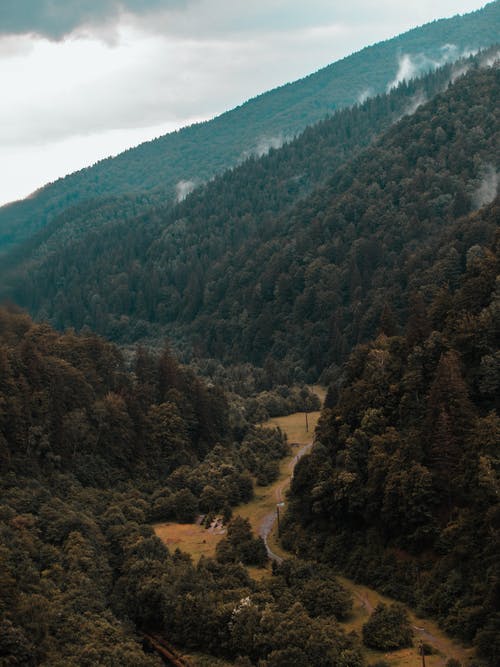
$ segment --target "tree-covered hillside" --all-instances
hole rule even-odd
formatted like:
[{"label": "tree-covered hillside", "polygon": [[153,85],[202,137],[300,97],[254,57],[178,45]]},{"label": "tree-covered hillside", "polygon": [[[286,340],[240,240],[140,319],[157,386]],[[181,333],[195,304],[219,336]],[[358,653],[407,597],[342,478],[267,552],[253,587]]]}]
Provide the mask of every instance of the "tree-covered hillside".
[{"label": "tree-covered hillside", "polygon": [[[431,293],[453,278],[461,261],[449,244],[457,218],[482,204],[498,162],[498,67],[480,67],[478,61],[467,74],[401,120],[363,151],[359,150],[376,127],[385,127],[387,113],[403,110],[418,93],[418,83],[339,115],[312,128],[296,141],[262,159],[250,161],[209,184],[172,210],[157,210],[137,220],[76,229],[70,224],[59,226],[13,277],[12,297],[41,317],[49,317],[58,327],[86,325],[124,342],[167,333],[189,342],[197,355],[218,357],[226,363],[247,361],[270,368],[277,363],[289,383],[295,378],[314,380],[326,369],[335,370],[355,344],[375,336],[382,317],[392,317],[398,327],[406,323],[411,293],[424,287]],[[439,257],[443,263],[440,276],[415,272]],[[323,185],[306,194],[322,175],[332,174]],[[438,73],[423,81],[436,83]],[[346,162],[343,154],[357,156]]]},{"label": "tree-covered hillside", "polygon": [[500,359],[498,349],[500,302],[498,226],[500,205],[498,198],[493,204],[456,222],[441,246],[443,251],[412,271],[414,287],[406,328],[400,331],[386,314],[376,338],[354,349],[339,380],[332,386],[317,430],[314,451],[297,465],[292,484],[291,506],[284,541],[297,554],[338,566],[350,576],[416,606],[423,614],[436,616],[446,630],[474,644],[489,666],[500,664],[499,558],[500,548],[500,421],[498,416],[500,381]]},{"label": "tree-covered hillside", "polygon": [[158,189],[163,198],[173,198],[178,182],[199,183],[241,161],[245,156],[290,138],[337,109],[350,105],[367,96],[384,92],[397,77],[401,57],[409,58],[414,72],[422,72],[466,53],[489,46],[497,41],[500,22],[500,3],[496,0],[479,11],[434,22],[384,42],[368,47],[301,80],[266,93],[208,122],[195,125],[144,144],[59,180],[41,189],[25,200],[0,208],[0,251],[26,238],[63,211],[81,202],[103,196],[136,193]]},{"label": "tree-covered hillside", "polygon": [[[412,628],[401,605],[379,605],[361,631],[345,633],[339,622],[351,620],[352,598],[334,577],[337,570],[412,605],[478,650],[469,667],[496,667],[500,662],[500,489],[499,222],[500,69],[496,47],[334,114],[284,145],[213,178],[181,202],[165,205],[162,192],[128,192],[154,186],[148,169],[163,169],[166,138],[89,171],[61,182],[8,213],[40,222],[40,229],[8,255],[1,268],[2,292],[35,314],[37,322],[13,305],[0,308],[0,665],[152,667],[160,662],[142,649],[142,633],[158,633],[182,648],[209,653],[240,667],[365,667],[362,645],[386,651],[412,643]],[[264,118],[274,123],[288,98],[292,122],[298,110],[305,115],[325,75],[324,104],[330,97],[329,75],[354,86],[361,74],[383,88],[397,49],[441,48],[443,36],[465,48],[471,35],[496,33],[499,2],[469,17],[436,23],[366,51],[300,83],[256,100],[227,118],[242,119],[242,138]],[[283,432],[256,426],[266,416],[318,407],[306,388],[291,385],[320,379],[329,387],[312,452],[296,463],[283,523],[283,544],[295,555],[255,580],[242,564],[262,565],[266,558],[264,542],[252,535],[249,521],[232,515],[238,504],[252,501],[255,487],[277,480],[280,461],[290,450]],[[151,523],[168,521],[191,522],[200,514],[223,516],[228,528],[213,558],[196,563],[180,551],[170,552],[154,534]],[[211,134],[220,153],[206,152],[215,172],[235,148],[232,122],[221,120],[175,135],[178,150],[194,163],[206,146],[201,130]],[[192,367],[181,366],[164,340],[167,335],[194,361]],[[225,391],[197,377],[195,364],[224,385]],[[191,153],[182,136],[199,137]],[[120,348],[98,336],[98,332],[124,345]]]},{"label": "tree-covered hillside", "polygon": [[[196,226],[195,237],[190,229],[176,236],[176,251],[184,245],[200,245],[213,235],[220,237],[220,246],[205,262],[214,260],[255,233],[255,228],[286,210],[333,174],[338,167],[372,142],[381,132],[417,106],[441,91],[456,74],[497,52],[495,47],[474,58],[463,59],[416,80],[402,84],[390,93],[369,99],[362,106],[337,112],[332,118],[309,128],[295,140],[261,158],[250,158],[241,166],[199,189],[178,206],[165,204],[159,195],[146,194],[103,198],[75,206],[56,217],[42,229],[3,258],[1,267],[4,289],[11,281],[7,274],[14,268],[13,282],[17,283],[15,274],[25,272],[24,262],[29,266],[30,274],[43,272],[43,265],[54,264],[55,257],[61,254],[82,259],[87,266],[95,260],[90,249],[104,238],[112,238],[117,254],[110,271],[119,270],[116,263],[124,261],[132,235],[137,259],[143,262],[140,254],[165,228],[176,224],[179,219],[192,219],[190,227]],[[32,301],[24,302],[32,308],[39,309],[40,305],[33,292]],[[107,335],[114,335],[87,319],[87,324]],[[73,324],[80,328],[87,313],[82,312]],[[59,283],[67,271],[61,265]],[[146,322],[150,318],[142,313],[136,314]],[[110,314],[116,309],[111,302],[108,309]],[[135,301],[134,290],[130,288],[131,298]],[[210,220],[209,228],[205,223],[207,216]],[[61,313],[61,323],[67,317]]]},{"label": "tree-covered hillside", "polygon": [[116,347],[92,334],[78,336],[72,331],[59,335],[46,324],[36,325],[23,313],[1,309],[0,314],[0,353],[1,385],[0,440],[2,465],[18,472],[35,474],[41,470],[71,470],[80,481],[101,485],[137,478],[153,482],[166,479],[181,464],[196,466],[215,445],[226,442],[230,434],[227,402],[221,391],[207,386],[175,361],[169,350],[165,349],[157,359],[141,348],[135,354],[132,371],[128,371],[121,353]]},{"label": "tree-covered hillside", "polygon": [[[154,534],[151,522],[172,519],[191,522],[198,511],[231,513],[231,506],[250,498],[253,491],[250,469],[258,475],[258,464],[273,462],[288,449],[280,433],[239,423],[235,432],[223,393],[204,384],[176,362],[166,350],[156,359],[140,348],[133,359],[133,371],[127,370],[118,349],[94,335],[60,334],[12,308],[0,310],[0,664],[55,667],[157,667],[163,662],[143,650],[142,633],[159,633],[176,646],[198,650],[235,662],[273,667],[299,663],[305,667],[364,666],[359,638],[345,634],[336,620],[345,617],[351,605],[350,595],[337,583],[330,568],[298,563],[277,570],[271,578],[258,584],[240,563],[261,564],[267,557],[262,539],[252,537],[248,521],[236,517],[229,525],[215,559],[203,559],[197,564],[178,550],[171,553]],[[322,587],[327,580],[331,606],[320,610],[312,604],[310,591]]]}]

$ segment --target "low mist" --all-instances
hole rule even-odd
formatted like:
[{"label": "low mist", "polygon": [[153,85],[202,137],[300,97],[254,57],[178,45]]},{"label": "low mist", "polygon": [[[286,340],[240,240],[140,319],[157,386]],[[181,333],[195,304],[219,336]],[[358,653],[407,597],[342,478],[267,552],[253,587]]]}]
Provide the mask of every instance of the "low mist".
[{"label": "low mist", "polygon": [[182,201],[195,189],[196,185],[194,181],[188,180],[180,180],[176,185],[176,199],[177,203]]},{"label": "low mist", "polygon": [[472,199],[474,209],[478,209],[491,203],[496,198],[498,191],[499,175],[496,169],[493,165],[486,165],[482,180]]}]

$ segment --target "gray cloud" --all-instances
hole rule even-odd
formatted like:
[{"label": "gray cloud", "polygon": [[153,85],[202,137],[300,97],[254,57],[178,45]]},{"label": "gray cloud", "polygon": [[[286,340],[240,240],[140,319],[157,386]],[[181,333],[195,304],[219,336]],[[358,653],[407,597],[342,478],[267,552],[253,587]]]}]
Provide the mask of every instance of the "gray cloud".
[{"label": "gray cloud", "polygon": [[102,36],[106,29],[113,28],[125,14],[148,31],[157,31],[164,35],[187,36],[197,39],[242,34],[259,34],[276,31],[281,32],[335,24],[343,26],[362,23],[373,28],[388,20],[404,28],[426,20],[436,12],[436,3],[443,16],[452,12],[469,11],[473,0],[420,0],[418,7],[408,11],[408,6],[398,0],[353,0],[349,3],[337,3],[330,0],[311,0],[307,4],[300,0],[191,0],[0,0],[0,35],[35,34],[58,42],[74,32],[87,31]]},{"label": "gray cloud", "polygon": [[146,30],[198,39],[260,35],[267,33],[281,33],[335,25],[339,27],[365,27],[369,36],[367,44],[378,40],[373,38],[385,25],[388,29],[387,36],[425,22],[437,15],[445,16],[468,11],[485,4],[485,0],[420,0],[418,5],[410,7],[399,0],[352,0],[348,3],[325,0],[310,0],[306,3],[302,0],[196,0],[193,11],[157,12],[135,18]]},{"label": "gray cloud", "polygon": [[78,29],[93,26],[102,26],[115,21],[124,13],[131,13],[135,15],[146,15],[161,10],[183,8],[187,5],[189,0],[3,0],[0,4],[0,35],[27,34],[36,34],[52,40],[60,40]]}]

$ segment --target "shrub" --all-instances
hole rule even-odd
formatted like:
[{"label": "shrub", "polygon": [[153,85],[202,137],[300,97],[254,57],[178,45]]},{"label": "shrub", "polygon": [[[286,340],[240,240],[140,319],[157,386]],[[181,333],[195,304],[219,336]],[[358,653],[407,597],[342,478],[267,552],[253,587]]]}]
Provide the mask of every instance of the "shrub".
[{"label": "shrub", "polygon": [[413,632],[410,625],[407,613],[401,605],[397,604],[393,604],[389,606],[381,603],[377,607],[366,624],[362,627],[363,643],[368,647],[385,651],[395,650],[403,647],[407,647],[412,645]]}]

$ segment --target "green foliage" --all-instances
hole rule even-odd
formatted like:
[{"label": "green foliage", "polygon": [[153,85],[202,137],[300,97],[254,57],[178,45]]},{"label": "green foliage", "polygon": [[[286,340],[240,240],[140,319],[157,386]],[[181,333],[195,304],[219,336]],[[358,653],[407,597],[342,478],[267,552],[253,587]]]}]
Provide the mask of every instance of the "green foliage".
[{"label": "green foliage", "polygon": [[[312,569],[301,574],[306,610],[291,596],[281,597],[279,577],[272,583],[254,583],[240,562],[262,565],[268,560],[263,540],[253,537],[248,521],[235,517],[218,552],[221,562],[203,558],[195,568],[188,555],[168,552],[148,524],[152,517],[191,520],[199,506],[221,490],[226,514],[230,514],[229,502],[245,502],[252,494],[252,480],[242,460],[258,454],[262,461],[286,452],[286,442],[280,432],[249,427],[242,456],[238,456],[239,442],[211,442],[211,435],[225,436],[221,396],[176,363],[168,350],[156,358],[140,349],[133,360],[134,374],[128,372],[117,349],[96,337],[57,333],[44,325],[37,325],[16,309],[0,309],[0,431],[5,442],[0,486],[0,663],[46,666],[103,664],[148,667],[161,664],[157,657],[142,652],[141,632],[157,632],[176,645],[233,660],[278,664],[304,650],[314,665],[361,666],[359,644],[340,630],[331,617],[321,618],[313,608]],[[329,589],[342,597],[327,569]],[[192,458],[192,465],[181,463],[171,453]],[[88,458],[78,456],[82,447],[88,448]]]},{"label": "green foliage", "polygon": [[226,399],[219,389],[208,387],[164,352],[157,358],[149,356],[150,378],[138,366],[134,377],[128,372],[118,349],[94,335],[57,334],[46,325],[36,325],[25,315],[15,310],[1,309],[0,314],[0,365],[2,369],[0,384],[0,402],[1,462],[6,469],[23,470],[72,470],[83,482],[101,485],[133,477],[159,480],[183,464],[195,465],[219,442],[226,440],[229,434]]},{"label": "green foliage", "polygon": [[278,429],[274,430],[254,427],[249,429],[242,441],[239,452],[242,460],[246,468],[256,476],[258,484],[264,486],[271,483],[277,479],[279,474],[279,462],[285,455],[289,453],[289,446],[283,433]]},{"label": "green foliage", "polygon": [[174,515],[177,520],[183,523],[194,523],[198,509],[198,501],[192,492],[188,489],[182,489],[175,495],[174,504]]},{"label": "green foliage", "polygon": [[271,665],[306,665],[312,667],[326,667],[333,664],[348,667],[361,667],[363,663],[358,644],[353,636],[346,637],[333,619],[311,619],[299,603],[293,604],[285,610],[280,610],[270,603],[264,608],[254,602],[252,598],[243,598],[233,610],[231,618],[231,641],[247,654],[255,662],[264,658],[265,662],[258,664]]},{"label": "green foliage", "polygon": [[[245,402],[245,408],[249,421],[260,422],[268,420],[269,418],[291,414],[298,412],[309,412],[319,410],[321,406],[319,399],[308,387],[288,387],[284,385],[277,385],[273,389],[260,392]],[[268,374],[269,382],[276,378],[272,368]]]},{"label": "green foliage", "polygon": [[217,544],[216,553],[216,557],[219,562],[223,564],[228,563],[236,563],[240,562],[246,565],[264,566],[267,561],[267,551],[264,543],[261,537],[254,538],[249,521],[237,516],[229,523],[227,531],[227,536]]},{"label": "green foliage", "polygon": [[376,608],[371,615],[369,620],[362,627],[363,643],[368,647],[383,651],[388,651],[410,646],[412,645],[413,632],[410,625],[408,617],[404,608],[400,605],[395,604],[388,606],[381,603]]},{"label": "green foliage", "polygon": [[274,567],[273,591],[281,596],[290,595],[301,602],[311,617],[334,617],[341,622],[347,620],[352,610],[353,601],[351,595],[336,579],[331,569],[322,564],[295,559],[286,561]]}]

